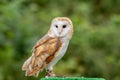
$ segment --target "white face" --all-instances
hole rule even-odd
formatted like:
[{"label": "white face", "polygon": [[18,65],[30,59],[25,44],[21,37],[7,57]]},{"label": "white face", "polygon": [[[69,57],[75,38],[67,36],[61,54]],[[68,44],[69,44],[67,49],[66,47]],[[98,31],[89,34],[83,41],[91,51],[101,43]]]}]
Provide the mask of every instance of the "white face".
[{"label": "white face", "polygon": [[51,28],[53,34],[57,37],[64,37],[68,35],[70,35],[72,28],[72,26],[69,21],[65,20],[60,20],[56,19],[52,21]]}]

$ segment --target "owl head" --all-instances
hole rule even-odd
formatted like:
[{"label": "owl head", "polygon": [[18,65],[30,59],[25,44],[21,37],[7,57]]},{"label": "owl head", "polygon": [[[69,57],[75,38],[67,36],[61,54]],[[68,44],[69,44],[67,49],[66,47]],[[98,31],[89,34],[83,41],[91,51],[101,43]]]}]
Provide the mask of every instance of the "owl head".
[{"label": "owl head", "polygon": [[71,38],[73,34],[73,26],[72,22],[69,18],[65,17],[56,17],[58,18],[54,18],[52,21],[49,32],[50,36],[55,37],[66,37]]}]

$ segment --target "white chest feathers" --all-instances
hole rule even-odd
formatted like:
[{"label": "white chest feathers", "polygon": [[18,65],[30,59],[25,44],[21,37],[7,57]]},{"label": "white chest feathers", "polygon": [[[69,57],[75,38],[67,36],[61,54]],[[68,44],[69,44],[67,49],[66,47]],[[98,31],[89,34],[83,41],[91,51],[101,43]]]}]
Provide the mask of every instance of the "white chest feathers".
[{"label": "white chest feathers", "polygon": [[54,59],[47,65],[47,69],[51,70],[54,65],[63,57],[68,47],[69,41],[64,41],[59,52],[58,51],[57,55],[55,55]]}]

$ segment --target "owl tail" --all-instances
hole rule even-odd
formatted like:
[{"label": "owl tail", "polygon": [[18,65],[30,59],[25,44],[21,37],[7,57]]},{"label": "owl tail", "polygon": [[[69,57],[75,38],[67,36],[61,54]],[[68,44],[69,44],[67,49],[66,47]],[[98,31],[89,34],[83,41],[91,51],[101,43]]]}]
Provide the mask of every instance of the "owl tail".
[{"label": "owl tail", "polygon": [[22,67],[22,70],[25,71],[26,71],[25,77],[26,76],[33,76],[37,77],[40,71],[42,71],[44,67],[43,60],[42,62],[41,58],[36,57],[33,55],[25,61]]}]

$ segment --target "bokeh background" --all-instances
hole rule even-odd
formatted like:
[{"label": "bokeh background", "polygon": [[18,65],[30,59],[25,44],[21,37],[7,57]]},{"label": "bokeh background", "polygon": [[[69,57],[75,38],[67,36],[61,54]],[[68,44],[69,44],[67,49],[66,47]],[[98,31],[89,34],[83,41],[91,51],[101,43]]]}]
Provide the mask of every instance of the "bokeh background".
[{"label": "bokeh background", "polygon": [[45,75],[45,71],[41,72],[38,78],[30,77],[26,77],[25,78],[24,73],[21,69],[23,63],[31,54],[32,47],[33,47],[36,42],[37,41],[48,31],[51,21],[54,17],[63,16],[69,17],[73,22],[74,26],[74,35],[71,41],[68,49],[64,57],[57,64],[54,68],[55,68],[55,72],[56,74],[61,76],[88,77],[102,77],[106,79],[107,80],[120,80],[120,0],[0,0],[0,80],[38,80]]}]

